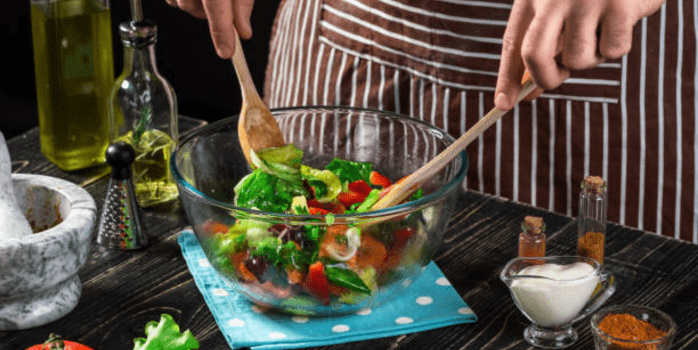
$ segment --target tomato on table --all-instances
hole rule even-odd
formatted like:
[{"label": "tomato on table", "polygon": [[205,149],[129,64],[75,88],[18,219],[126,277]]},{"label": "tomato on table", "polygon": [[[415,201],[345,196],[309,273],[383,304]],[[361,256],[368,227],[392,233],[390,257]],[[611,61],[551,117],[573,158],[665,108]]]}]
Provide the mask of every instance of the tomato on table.
[{"label": "tomato on table", "polygon": [[44,343],[35,345],[28,348],[25,350],[95,350],[91,348],[73,341],[63,340],[61,336],[51,333],[48,340]]}]

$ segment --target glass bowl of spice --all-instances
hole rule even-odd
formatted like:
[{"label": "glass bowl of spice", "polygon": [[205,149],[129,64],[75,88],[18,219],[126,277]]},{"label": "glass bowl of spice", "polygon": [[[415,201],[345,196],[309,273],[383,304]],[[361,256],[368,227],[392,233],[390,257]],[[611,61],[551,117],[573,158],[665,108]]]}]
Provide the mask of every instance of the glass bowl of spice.
[{"label": "glass bowl of spice", "polygon": [[669,349],[676,330],[676,325],[670,316],[659,310],[649,307],[633,305],[608,307],[596,313],[591,319],[591,327],[597,350],[662,350]]}]

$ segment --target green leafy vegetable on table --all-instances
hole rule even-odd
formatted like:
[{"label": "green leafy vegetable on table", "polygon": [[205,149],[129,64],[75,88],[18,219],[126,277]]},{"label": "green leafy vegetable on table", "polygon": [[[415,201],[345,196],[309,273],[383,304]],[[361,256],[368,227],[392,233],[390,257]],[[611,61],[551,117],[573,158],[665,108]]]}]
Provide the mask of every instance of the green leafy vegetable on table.
[{"label": "green leafy vegetable on table", "polygon": [[148,338],[138,338],[134,339],[134,346],[133,350],[184,350],[199,349],[199,343],[188,329],[184,333],[180,333],[180,327],[169,314],[162,314],[159,322],[153,321],[147,323],[145,327],[145,332]]}]

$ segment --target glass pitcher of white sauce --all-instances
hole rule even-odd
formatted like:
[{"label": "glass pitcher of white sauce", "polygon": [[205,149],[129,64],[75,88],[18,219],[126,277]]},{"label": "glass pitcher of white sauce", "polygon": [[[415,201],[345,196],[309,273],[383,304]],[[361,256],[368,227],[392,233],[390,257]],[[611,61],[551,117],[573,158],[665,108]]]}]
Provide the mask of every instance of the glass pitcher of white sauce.
[{"label": "glass pitcher of white sauce", "polygon": [[534,346],[549,348],[562,348],[572,345],[577,339],[577,333],[572,327],[573,323],[586,317],[598,309],[615,292],[615,284],[611,274],[605,271],[602,265],[590,258],[574,256],[550,256],[552,257],[516,258],[507,263],[500,275],[501,280],[509,287],[513,299],[517,307],[533,324],[524,330],[524,338]]}]

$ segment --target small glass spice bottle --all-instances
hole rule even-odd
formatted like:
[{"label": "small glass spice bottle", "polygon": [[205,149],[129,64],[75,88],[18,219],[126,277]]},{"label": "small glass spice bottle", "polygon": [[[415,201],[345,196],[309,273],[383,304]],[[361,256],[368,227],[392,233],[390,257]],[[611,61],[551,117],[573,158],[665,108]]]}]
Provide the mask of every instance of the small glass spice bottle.
[{"label": "small glass spice bottle", "polygon": [[591,258],[602,264],[604,257],[607,210],[607,191],[606,182],[600,176],[587,176],[582,183],[579,202],[578,224],[578,237],[577,254],[580,256]]},{"label": "small glass spice bottle", "polygon": [[544,257],[546,248],[545,226],[542,217],[526,216],[522,224],[522,231],[519,236],[519,257]]},{"label": "small glass spice bottle", "polygon": [[147,207],[175,199],[178,195],[177,187],[169,171],[169,157],[178,141],[177,106],[176,96],[169,82],[158,73],[155,57],[155,47],[157,32],[157,27],[151,20],[121,22],[119,28],[124,50],[124,67],[120,76],[116,79],[110,99],[109,108],[110,132],[112,143],[121,141],[129,144],[135,149],[136,157],[132,165],[133,183],[137,200],[141,207]]}]

